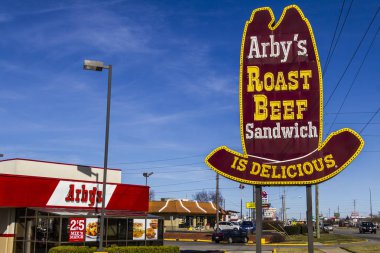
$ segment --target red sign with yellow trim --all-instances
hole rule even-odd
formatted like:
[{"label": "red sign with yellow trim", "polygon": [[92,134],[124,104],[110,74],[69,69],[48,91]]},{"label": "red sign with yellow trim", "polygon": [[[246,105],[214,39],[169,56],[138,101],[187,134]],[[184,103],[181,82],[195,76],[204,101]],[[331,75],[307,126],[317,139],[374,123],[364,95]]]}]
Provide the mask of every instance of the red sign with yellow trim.
[{"label": "red sign with yellow trim", "polygon": [[363,147],[365,141],[353,130],[345,128],[331,134],[326,140],[322,143],[323,103],[322,76],[318,53],[311,25],[297,6],[292,5],[285,8],[279,21],[275,24],[275,19],[271,8],[260,8],[253,11],[250,20],[246,22],[241,45],[239,95],[240,101],[240,127],[242,142],[243,154],[238,153],[223,146],[216,149],[206,158],[206,164],[220,174],[231,179],[248,184],[269,185],[281,184],[286,185],[302,185],[319,183],[333,177],[345,168],[359,153]]}]

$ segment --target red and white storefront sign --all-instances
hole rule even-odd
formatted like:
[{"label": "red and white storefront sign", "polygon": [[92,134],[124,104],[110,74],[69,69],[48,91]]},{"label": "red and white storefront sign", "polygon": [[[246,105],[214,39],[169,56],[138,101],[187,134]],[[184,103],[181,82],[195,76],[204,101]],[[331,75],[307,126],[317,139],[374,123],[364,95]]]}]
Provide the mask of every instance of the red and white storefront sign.
[{"label": "red and white storefront sign", "polygon": [[[57,186],[50,198],[47,204],[47,206],[81,207],[87,208],[90,207],[101,207],[103,191],[103,184],[93,183],[74,182],[68,181],[60,181]],[[106,191],[105,206],[107,206],[111,197],[116,189],[116,185],[112,185],[108,184],[106,187]]]},{"label": "red and white storefront sign", "polygon": [[[20,176],[0,174],[0,207],[52,207],[61,208],[93,209],[101,207],[103,186],[101,183],[66,180],[62,180],[55,178],[47,178],[28,176]],[[147,212],[149,203],[148,199],[149,193],[149,188],[145,186],[122,184],[107,184],[106,189],[105,208],[108,210],[122,210]]]}]

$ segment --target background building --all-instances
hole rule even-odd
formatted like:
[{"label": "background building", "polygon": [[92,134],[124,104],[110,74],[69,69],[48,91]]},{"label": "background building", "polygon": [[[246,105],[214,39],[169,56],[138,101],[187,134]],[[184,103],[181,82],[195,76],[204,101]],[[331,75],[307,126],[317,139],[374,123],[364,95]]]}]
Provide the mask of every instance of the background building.
[{"label": "background building", "polygon": [[[163,199],[160,201],[150,201],[149,206],[149,214],[160,216],[164,218],[164,227],[168,230],[173,230],[193,228],[204,229],[213,228],[215,224],[216,220],[216,209],[215,205],[211,202],[200,202],[191,200],[183,199]],[[220,208],[220,220],[226,214],[224,210]]]}]

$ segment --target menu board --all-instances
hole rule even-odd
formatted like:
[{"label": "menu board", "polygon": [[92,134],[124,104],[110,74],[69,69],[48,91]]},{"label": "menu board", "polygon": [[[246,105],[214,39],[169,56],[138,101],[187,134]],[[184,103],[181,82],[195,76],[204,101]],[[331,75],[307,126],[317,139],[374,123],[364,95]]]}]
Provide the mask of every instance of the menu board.
[{"label": "menu board", "polygon": [[[133,219],[133,240],[144,240],[146,236],[147,241],[148,240],[157,240],[158,223],[158,219]],[[145,226],[146,224],[146,230],[145,230]],[[146,234],[147,235],[145,235],[145,231],[146,231]]]}]

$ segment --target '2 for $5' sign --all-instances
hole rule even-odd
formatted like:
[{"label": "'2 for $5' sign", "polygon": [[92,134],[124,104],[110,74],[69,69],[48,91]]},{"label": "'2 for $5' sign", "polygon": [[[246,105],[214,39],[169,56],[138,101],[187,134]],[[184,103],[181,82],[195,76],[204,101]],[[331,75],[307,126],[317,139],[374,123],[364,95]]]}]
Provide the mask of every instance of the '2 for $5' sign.
[{"label": "'2 for $5' sign", "polygon": [[323,143],[322,140],[323,97],[321,69],[316,45],[311,25],[297,6],[293,5],[286,8],[276,25],[272,10],[268,8],[262,8],[254,10],[249,21],[245,25],[241,47],[240,64],[239,98],[240,102],[240,128],[242,141],[243,155],[224,146],[214,149],[206,159],[206,164],[219,173],[234,180],[245,183],[266,185],[283,184],[291,185],[302,184],[312,184],[324,181],[336,175],[342,170],[358,155],[364,144],[360,136],[352,130],[345,128],[331,134]]}]

